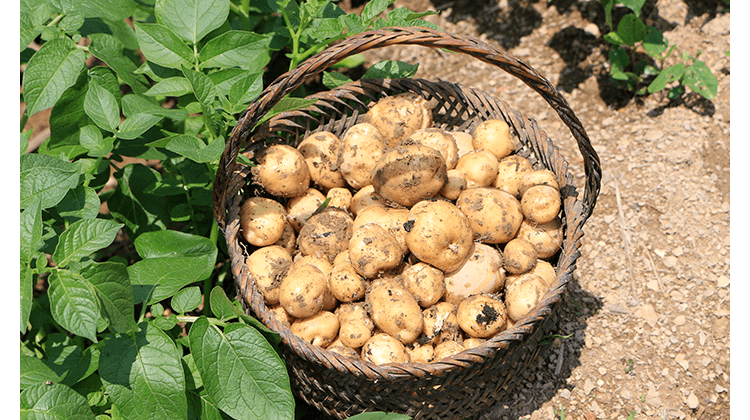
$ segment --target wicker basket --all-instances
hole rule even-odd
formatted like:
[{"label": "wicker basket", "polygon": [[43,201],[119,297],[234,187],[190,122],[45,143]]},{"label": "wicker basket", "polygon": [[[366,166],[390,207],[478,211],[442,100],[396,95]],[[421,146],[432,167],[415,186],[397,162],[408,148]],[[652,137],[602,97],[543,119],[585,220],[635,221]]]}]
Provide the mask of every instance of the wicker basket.
[{"label": "wicker basket", "polygon": [[[404,413],[416,419],[460,419],[477,415],[504,397],[503,390],[537,355],[540,341],[556,324],[556,315],[568,283],[573,277],[583,225],[593,210],[600,187],[601,171],[599,160],[580,122],[563,97],[543,76],[517,59],[478,40],[423,28],[387,28],[350,37],[314,56],[274,81],[243,113],[227,144],[219,166],[214,189],[214,211],[216,220],[226,239],[236,286],[244,307],[271,329],[279,333],[294,392],[307,403],[340,419],[365,411],[383,411]],[[487,118],[504,119],[517,137],[517,153],[527,157],[536,169],[547,168],[556,173],[563,198],[562,218],[564,235],[563,246],[555,260],[556,279],[541,303],[515,325],[482,345],[436,363],[379,366],[347,358],[311,345],[296,337],[273,317],[254,284],[248,281],[245,259],[253,249],[239,238],[239,207],[243,198],[240,193],[248,182],[249,168],[236,162],[238,154],[276,142],[296,144],[312,131],[327,130],[339,135],[362,119],[369,103],[382,97],[411,91],[437,103],[432,115],[436,125],[453,130],[469,130]],[[452,83],[410,79],[372,79],[353,82],[333,90],[313,95],[317,102],[308,109],[283,113],[254,128],[278,101],[305,81],[346,57],[371,49],[402,44],[411,44],[460,52],[496,66],[520,79],[539,94],[553,107],[572,133],[583,157],[586,179],[584,198],[579,198],[566,162],[535,121],[511,109],[505,102],[481,92]]]}]

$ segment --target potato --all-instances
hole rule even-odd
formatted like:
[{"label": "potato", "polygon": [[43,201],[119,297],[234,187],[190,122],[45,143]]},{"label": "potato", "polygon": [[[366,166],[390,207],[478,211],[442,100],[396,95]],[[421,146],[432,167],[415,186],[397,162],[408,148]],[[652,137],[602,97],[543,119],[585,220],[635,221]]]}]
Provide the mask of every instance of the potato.
[{"label": "potato", "polygon": [[308,167],[303,155],[296,149],[287,145],[272,145],[260,153],[257,160],[258,165],[251,170],[255,179],[266,191],[275,196],[284,197],[295,197],[301,195],[308,189],[310,182],[310,175]]},{"label": "potato", "polygon": [[326,259],[332,263],[335,257],[341,252],[347,249],[349,241],[352,237],[352,226],[353,220],[346,212],[337,208],[325,208],[323,211],[310,217],[301,229],[297,239],[299,249],[303,255],[312,255],[317,257]]},{"label": "potato", "polygon": [[385,200],[374,191],[374,186],[370,184],[362,188],[353,195],[350,206],[350,211],[356,218],[363,209],[374,206],[379,207],[386,207]]},{"label": "potato", "polygon": [[525,239],[531,243],[537,251],[539,258],[544,259],[548,259],[555,255],[561,247],[563,239],[562,225],[559,217],[555,217],[552,221],[542,224],[536,224],[524,218],[517,232],[517,236]]},{"label": "potato", "polygon": [[338,169],[338,160],[342,147],[342,142],[337,136],[330,132],[326,131],[309,134],[296,148],[303,155],[307,164],[310,175],[311,181],[326,190],[333,188],[344,187],[346,183],[342,174]]},{"label": "potato", "polygon": [[531,243],[522,238],[515,238],[507,243],[503,251],[505,269],[510,273],[515,274],[519,274],[527,272],[533,269],[538,258],[538,253]]},{"label": "potato", "polygon": [[366,297],[371,316],[378,328],[394,337],[403,344],[413,343],[422,332],[423,326],[422,310],[412,295],[397,281],[380,279],[373,281],[369,292]]},{"label": "potato", "polygon": [[406,347],[406,351],[409,357],[411,363],[421,363],[426,364],[432,362],[434,358],[434,347],[429,343],[421,345],[416,343],[412,343],[411,345]]},{"label": "potato", "polygon": [[255,246],[264,246],[273,244],[280,239],[283,234],[286,221],[286,211],[282,205],[276,201],[268,198],[258,197],[252,197],[245,201],[240,208],[240,228],[244,239],[251,244]]},{"label": "potato", "polygon": [[467,187],[467,182],[464,173],[455,169],[451,169],[447,171],[447,181],[440,191],[440,195],[450,200],[456,200]]},{"label": "potato", "polygon": [[326,195],[326,199],[330,199],[326,207],[333,207],[348,211],[350,210],[352,198],[352,193],[346,188],[331,188]]},{"label": "potato", "polygon": [[339,337],[344,345],[351,348],[357,349],[363,346],[370,338],[375,325],[369,316],[365,307],[364,303],[347,303],[339,307],[336,312],[340,324]]},{"label": "potato", "polygon": [[296,232],[287,218],[284,225],[284,230],[281,237],[274,245],[279,246],[285,249],[291,254],[295,252],[296,248]]},{"label": "potato", "polygon": [[521,180],[524,175],[533,171],[531,164],[527,159],[519,155],[514,154],[505,157],[500,160],[498,166],[498,174],[492,185],[497,188],[507,192],[520,200],[521,196],[520,191]]},{"label": "potato", "polygon": [[474,151],[473,144],[473,136],[469,133],[458,131],[451,131],[450,133],[454,138],[456,142],[458,150],[458,154],[459,158],[469,152]]},{"label": "potato", "polygon": [[297,254],[293,259],[296,266],[307,264],[312,265],[316,267],[326,276],[328,276],[332,270],[332,265],[327,259],[317,256],[313,255],[309,255]]},{"label": "potato", "polygon": [[246,258],[246,264],[248,271],[248,279],[254,283],[263,296],[267,305],[276,305],[279,301],[279,287],[292,266],[292,258],[286,250],[278,246],[266,246],[268,247],[259,248]]},{"label": "potato", "polygon": [[350,302],[360,300],[364,298],[366,291],[366,284],[363,276],[358,273],[350,263],[348,249],[339,254],[334,261],[332,270],[328,278],[328,282],[331,292],[336,299],[342,302]]},{"label": "potato", "polygon": [[394,363],[406,363],[410,361],[404,345],[396,339],[390,335],[385,333],[380,333],[372,336],[365,344],[362,348],[362,359],[367,362],[373,363],[379,365]]},{"label": "potato", "polygon": [[506,289],[505,301],[508,316],[515,322],[527,315],[529,311],[539,303],[547,290],[547,286],[542,278],[534,274],[527,273],[511,284]]},{"label": "potato", "polygon": [[363,122],[370,123],[375,126],[385,139],[387,147],[392,147],[409,137],[414,131],[432,126],[432,108],[426,100],[417,94],[409,92],[383,98],[373,105],[363,117]]},{"label": "potato", "polygon": [[330,345],[327,350],[342,356],[348,357],[354,359],[360,359],[359,353],[354,349],[341,345]]},{"label": "potato", "polygon": [[444,159],[448,170],[455,168],[458,158],[458,147],[454,138],[450,133],[438,128],[425,128],[414,132],[408,137],[407,142],[412,141],[425,146],[430,147],[438,151]]},{"label": "potato", "polygon": [[291,198],[287,203],[287,219],[296,232],[300,232],[301,228],[312,215],[322,204],[326,197],[319,191],[313,188],[308,188],[302,195]]},{"label": "potato", "polygon": [[561,198],[558,190],[546,185],[539,185],[528,188],[522,196],[521,203],[521,210],[525,217],[533,222],[542,224],[552,221],[559,213],[561,205]]},{"label": "potato", "polygon": [[403,225],[408,219],[409,209],[397,209],[375,206],[370,206],[359,211],[354,221],[352,228],[354,230],[363,225],[369,223],[374,223],[379,225],[391,234],[398,241],[401,246],[401,250],[404,255],[409,252],[406,242],[406,232]]},{"label": "potato", "polygon": [[470,256],[460,268],[445,275],[446,292],[445,300],[452,303],[457,304],[462,300],[472,295],[482,293],[494,293],[503,289],[506,275],[503,266],[503,258],[501,252],[492,247],[481,243],[474,243],[474,247]]},{"label": "potato", "polygon": [[462,344],[463,344],[464,349],[468,349],[475,348],[481,345],[487,341],[487,339],[470,337],[470,338],[465,339]]},{"label": "potato", "polygon": [[490,244],[506,243],[515,236],[523,220],[520,205],[513,196],[503,191],[492,188],[468,188],[462,192],[456,202],[456,206],[467,216],[475,239]]},{"label": "potato", "polygon": [[528,172],[521,177],[519,188],[519,193],[522,197],[526,191],[533,186],[546,185],[551,187],[559,191],[559,184],[555,175],[553,172],[547,169]]},{"label": "potato", "polygon": [[460,267],[469,256],[472,251],[472,231],[467,217],[453,204],[443,201],[421,201],[412,207],[407,221],[404,225],[406,232],[406,242],[410,251],[420,260],[446,272],[451,272]]},{"label": "potato", "polygon": [[309,317],[302,319],[298,319],[292,323],[290,330],[294,334],[309,343],[316,346],[325,348],[335,339],[339,329],[339,319],[332,313],[328,311],[321,311]]},{"label": "potato", "polygon": [[463,173],[467,183],[467,188],[489,187],[494,182],[497,176],[499,168],[499,164],[497,158],[490,152],[486,150],[478,150],[467,153],[460,157],[456,165],[455,169]]},{"label": "potato", "polygon": [[490,152],[499,160],[506,156],[510,155],[515,149],[513,141],[510,137],[510,129],[508,125],[505,121],[497,119],[492,119],[481,122],[473,131],[473,148],[476,150],[484,149]]},{"label": "potato", "polygon": [[409,290],[421,307],[426,308],[435,304],[442,298],[446,291],[444,277],[444,273],[440,270],[425,263],[420,262],[405,269],[402,273],[403,285]]},{"label": "potato", "polygon": [[361,226],[353,232],[351,239],[348,244],[348,248],[351,264],[358,273],[367,278],[372,278],[385,271],[396,267],[401,263],[403,256],[399,242],[390,233],[380,226],[374,223],[368,223]]},{"label": "potato", "polygon": [[354,125],[347,130],[342,137],[343,145],[339,161],[339,170],[342,174],[345,180],[352,188],[359,189],[371,184],[371,172],[377,162],[382,156],[385,151],[386,147],[385,139],[373,124],[365,123],[360,123]]},{"label": "potato", "polygon": [[465,349],[460,343],[450,340],[446,340],[435,346],[434,351],[434,356],[433,361],[438,361],[441,359],[453,356],[459,353]]},{"label": "potato", "polygon": [[306,264],[305,265],[293,266],[279,287],[279,302],[289,314],[297,318],[306,318],[311,316],[318,312],[322,309],[326,295],[329,291],[325,275],[316,267],[312,265]]},{"label": "potato", "polygon": [[389,149],[381,158],[373,169],[371,177],[371,182],[376,193],[388,201],[407,207],[411,207],[419,201],[434,196],[440,191],[447,180],[447,166],[441,154],[435,149],[418,144],[405,144]]},{"label": "potato", "polygon": [[549,287],[553,284],[556,278],[555,268],[548,262],[544,260],[538,259],[535,266],[531,272],[532,273],[540,276],[544,280],[545,284]]},{"label": "potato", "polygon": [[297,319],[293,317],[280,305],[276,304],[277,305],[269,306],[269,310],[278,321],[287,328],[291,328],[291,324]]},{"label": "potato", "polygon": [[436,345],[444,341],[457,340],[459,336],[459,328],[457,320],[457,309],[456,305],[446,302],[441,302],[423,310],[422,314],[424,322],[423,335],[419,340],[420,343],[428,343]]},{"label": "potato", "polygon": [[479,338],[488,338],[503,330],[506,323],[506,311],[505,304],[498,298],[493,295],[487,294],[478,294],[470,297],[461,302],[458,307],[457,313],[458,323],[461,329],[467,334],[472,337]]}]

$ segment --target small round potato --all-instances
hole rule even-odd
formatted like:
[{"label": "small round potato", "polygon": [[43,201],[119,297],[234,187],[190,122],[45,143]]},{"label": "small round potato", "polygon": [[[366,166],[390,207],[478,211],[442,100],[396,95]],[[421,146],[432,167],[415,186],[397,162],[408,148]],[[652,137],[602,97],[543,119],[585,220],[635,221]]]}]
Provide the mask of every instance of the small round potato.
[{"label": "small round potato", "polygon": [[558,190],[546,185],[537,185],[527,189],[523,195],[521,201],[521,210],[525,217],[533,222],[542,224],[552,221],[559,213],[561,205],[561,198]]},{"label": "small round potato", "polygon": [[327,283],[326,276],[316,267],[312,265],[306,264],[305,265],[293,266],[279,287],[279,302],[289,314],[297,318],[306,318],[311,316],[318,312],[322,309],[326,295],[329,291]]},{"label": "small round potato", "polygon": [[331,188],[326,195],[326,199],[330,199],[328,203],[327,207],[333,207],[348,211],[350,210],[352,198],[352,193],[346,188]]},{"label": "small round potato", "polygon": [[353,195],[350,206],[350,211],[356,218],[363,209],[371,206],[386,207],[385,200],[380,195],[375,192],[374,186],[370,184],[362,188]]},{"label": "small round potato", "polygon": [[379,365],[394,363],[407,363],[410,361],[404,345],[391,335],[384,333],[380,333],[372,336],[365,344],[362,348],[362,359],[367,362],[373,363]]},{"label": "small round potato", "polygon": [[258,165],[252,169],[252,173],[259,184],[268,192],[273,195],[283,197],[295,197],[301,195],[308,189],[310,182],[310,175],[308,167],[303,155],[296,149],[287,145],[272,145],[258,155]]},{"label": "small round potato", "polygon": [[360,300],[364,298],[366,293],[366,283],[364,277],[357,272],[350,263],[348,249],[339,254],[334,261],[333,268],[328,278],[329,286],[334,297],[341,302],[351,302]]},{"label": "small round potato", "polygon": [[437,361],[441,359],[453,356],[459,353],[465,349],[460,343],[452,340],[446,340],[435,346],[434,352],[434,356],[433,360]]},{"label": "small round potato", "polygon": [[366,297],[366,302],[369,307],[371,316],[378,328],[394,337],[404,345],[415,341],[423,331],[423,321],[422,310],[412,295],[398,282],[391,280],[380,279],[373,281],[369,292]]},{"label": "small round potato", "polygon": [[369,223],[374,223],[379,225],[391,234],[401,245],[402,254],[406,255],[409,251],[405,240],[406,232],[403,225],[408,220],[408,209],[397,209],[375,206],[370,206],[359,211],[354,221],[352,228],[354,230],[363,225]]},{"label": "small round potato", "polygon": [[508,315],[515,323],[529,313],[529,311],[539,303],[547,290],[547,286],[544,281],[540,276],[533,274],[527,273],[507,287],[506,291],[505,300]]},{"label": "small round potato", "polygon": [[280,305],[276,303],[276,305],[269,306],[269,310],[278,321],[287,328],[291,328],[291,324],[297,319],[293,317]]},{"label": "small round potato", "polygon": [[365,307],[364,303],[347,303],[339,307],[336,312],[340,324],[339,337],[345,346],[357,349],[363,346],[370,338],[375,325],[369,316]]},{"label": "small round potato", "polygon": [[473,136],[469,133],[458,131],[452,131],[451,134],[456,142],[458,150],[458,154],[459,158],[469,152],[474,151],[473,144]]},{"label": "small round potato", "polygon": [[386,146],[384,138],[374,125],[367,123],[360,123],[352,126],[345,132],[342,138],[343,145],[340,158],[339,169],[345,180],[352,188],[359,189],[371,184],[370,178],[372,170],[385,151]]},{"label": "small round potato", "polygon": [[482,293],[494,293],[503,289],[506,276],[503,266],[503,255],[493,247],[480,243],[475,243],[472,254],[459,269],[445,275],[446,293],[445,301],[457,304],[462,300],[472,295]]},{"label": "small round potato", "polygon": [[523,220],[523,216],[518,200],[507,192],[492,188],[469,188],[463,191],[456,202],[456,206],[468,217],[475,239],[490,244],[506,243],[515,236]]},{"label": "small round potato", "polygon": [[481,345],[487,341],[487,339],[470,337],[463,340],[463,345],[465,349],[468,349],[475,348]]},{"label": "small round potato", "polygon": [[447,180],[447,167],[444,159],[438,151],[432,148],[418,144],[405,144],[389,149],[378,162],[372,172],[371,181],[376,193],[387,200],[409,208],[421,200],[435,196],[442,188]]},{"label": "small round potato", "polygon": [[537,251],[539,258],[544,259],[552,258],[561,247],[563,239],[562,227],[560,218],[556,217],[552,221],[542,224],[537,224],[524,219],[518,230],[517,236],[525,239],[531,243]]},{"label": "small round potato", "polygon": [[506,323],[506,308],[504,303],[493,295],[487,294],[480,294],[471,296],[460,303],[457,312],[458,324],[463,331],[471,337],[480,338],[486,338],[491,337],[503,330]]},{"label": "small round potato", "polygon": [[327,259],[313,255],[304,255],[300,253],[296,255],[293,259],[295,265],[302,265],[307,264],[312,265],[318,268],[325,276],[329,276],[332,270],[332,265]]},{"label": "small round potato", "polygon": [[411,208],[408,219],[404,226],[407,232],[406,241],[409,249],[418,259],[446,272],[450,272],[459,268],[470,255],[472,251],[472,231],[467,217],[454,205],[445,201],[427,201],[419,202]]},{"label": "small round potato", "polygon": [[455,168],[458,158],[458,148],[455,140],[451,134],[439,128],[425,128],[414,132],[408,137],[407,142],[412,141],[432,148],[438,151],[444,159],[448,170]]},{"label": "small round potato", "polygon": [[363,122],[372,123],[385,138],[387,147],[392,147],[409,137],[414,131],[432,126],[432,109],[429,103],[422,97],[414,93],[409,92],[383,98],[373,105],[363,118]]},{"label": "small round potato", "polygon": [[555,175],[553,172],[547,169],[537,170],[526,173],[522,176],[519,185],[519,193],[522,197],[528,189],[534,186],[543,185],[549,186],[559,191],[559,184]]},{"label": "small round potato", "polygon": [[538,253],[531,243],[522,238],[514,238],[506,244],[503,252],[505,269],[510,273],[515,274],[519,274],[527,272],[531,270],[535,267],[538,257]]},{"label": "small round potato", "polygon": [[385,271],[396,267],[401,263],[403,256],[401,250],[401,246],[396,238],[383,228],[375,223],[368,223],[359,227],[353,233],[351,239],[348,243],[348,248],[351,264],[358,273],[367,278],[372,278]]},{"label": "small round potato", "polygon": [[330,345],[327,350],[342,356],[357,360],[360,359],[359,353],[354,349],[341,345]]},{"label": "small round potato", "polygon": [[405,348],[409,357],[411,363],[419,363],[426,364],[432,362],[434,358],[434,348],[431,344],[427,343],[422,345],[415,343],[413,343]]},{"label": "small round potato", "polygon": [[473,131],[473,148],[476,150],[484,149],[492,153],[499,160],[513,152],[515,148],[512,140],[510,137],[510,129],[508,125],[505,121],[497,119],[492,119],[481,122]]},{"label": "small round potato", "polygon": [[531,164],[527,159],[519,155],[514,154],[505,157],[500,160],[498,174],[493,184],[494,187],[500,189],[509,193],[520,200],[521,196],[520,191],[521,180],[524,175],[533,171]]},{"label": "small round potato", "polygon": [[287,219],[296,232],[300,232],[301,228],[312,215],[322,204],[325,200],[325,196],[319,191],[313,188],[309,188],[302,195],[291,198],[287,203]]},{"label": "small round potato", "polygon": [[447,170],[447,181],[440,191],[440,195],[450,200],[456,200],[467,187],[467,182],[464,173],[455,169]]},{"label": "small round potato", "polygon": [[459,335],[459,326],[457,320],[457,309],[456,305],[446,302],[440,302],[432,306],[423,310],[422,314],[424,322],[424,336],[419,339],[419,342],[429,343],[435,345],[445,341],[454,341],[458,339]]},{"label": "small round potato", "polygon": [[276,201],[268,198],[258,197],[252,197],[245,201],[240,208],[240,227],[244,238],[251,244],[257,246],[265,246],[270,245],[278,241],[283,235],[286,222],[286,211],[282,205]]},{"label": "small round potato", "polygon": [[262,294],[267,305],[276,305],[279,301],[279,288],[283,280],[287,275],[292,265],[292,258],[286,250],[278,246],[266,246],[258,249],[246,258],[246,265],[248,269],[248,279],[255,282],[256,286]]},{"label": "small round potato", "polygon": [[307,136],[297,147],[297,148],[304,157],[310,173],[311,181],[320,186],[325,190],[340,187],[344,187],[346,183],[342,174],[338,169],[338,160],[342,147],[341,141],[337,136],[330,132],[326,131],[321,131]]},{"label": "small round potato", "polygon": [[446,289],[444,277],[444,273],[440,270],[423,262],[420,262],[407,268],[402,272],[403,284],[410,291],[421,307],[426,308],[435,304],[444,296]]},{"label": "small round potato", "polygon": [[489,151],[483,149],[470,152],[460,157],[456,165],[455,169],[463,173],[467,183],[467,188],[489,187],[496,179],[499,168],[499,164],[497,158]]},{"label": "small round potato", "polygon": [[310,217],[301,229],[297,239],[299,249],[303,255],[312,255],[317,257],[326,259],[331,263],[338,254],[347,249],[348,243],[352,236],[352,226],[353,220],[346,211],[336,208],[325,208],[323,211]]},{"label": "small round potato", "polygon": [[336,338],[339,330],[339,319],[332,313],[328,311],[319,311],[319,312],[307,318],[302,319],[298,319],[291,324],[291,332],[312,345],[325,348]]},{"label": "small round potato", "polygon": [[538,259],[534,268],[531,272],[540,276],[544,280],[545,284],[549,287],[553,284],[556,278],[555,268],[548,262],[544,260]]}]

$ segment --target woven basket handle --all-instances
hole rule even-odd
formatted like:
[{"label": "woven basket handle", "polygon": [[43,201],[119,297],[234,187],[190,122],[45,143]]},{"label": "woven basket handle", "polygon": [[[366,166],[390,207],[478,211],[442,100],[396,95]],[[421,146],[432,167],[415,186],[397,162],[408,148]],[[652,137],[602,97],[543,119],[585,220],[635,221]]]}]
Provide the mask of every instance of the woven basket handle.
[{"label": "woven basket handle", "polygon": [[471,37],[450,34],[423,27],[399,27],[369,31],[352,36],[311,57],[292,70],[282,75],[266,88],[242,114],[228,141],[220,161],[214,188],[214,213],[220,228],[224,229],[227,186],[234,171],[240,146],[260,120],[284,97],[302,84],[305,80],[318,74],[345,58],[368,50],[395,45],[418,45],[464,53],[484,62],[494,65],[518,78],[542,96],[558,114],[573,135],[583,157],[586,180],[583,201],[583,222],[587,219],[593,210],[600,189],[601,177],[600,161],[581,123],[567,102],[553,85],[537,71],[518,59],[479,40]]}]

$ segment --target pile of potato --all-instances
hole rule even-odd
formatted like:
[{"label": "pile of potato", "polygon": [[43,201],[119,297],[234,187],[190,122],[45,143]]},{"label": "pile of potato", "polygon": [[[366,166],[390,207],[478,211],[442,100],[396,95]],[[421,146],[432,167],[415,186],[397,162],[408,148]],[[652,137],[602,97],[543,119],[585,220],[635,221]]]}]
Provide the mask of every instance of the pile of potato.
[{"label": "pile of potato", "polygon": [[339,354],[375,363],[429,363],[478,345],[511,326],[537,304],[555,279],[554,267],[547,261],[559,251],[562,241],[559,184],[550,170],[534,170],[528,160],[516,154],[508,125],[503,120],[485,120],[470,133],[446,131],[432,127],[432,113],[428,101],[409,93],[383,98],[371,107],[362,122],[349,128],[340,138],[329,132],[312,133],[295,148],[287,145],[273,145],[257,156],[252,178],[273,198],[255,197],[247,199],[240,208],[242,238],[257,248],[246,260],[250,281],[255,283],[275,317],[306,341]]}]

